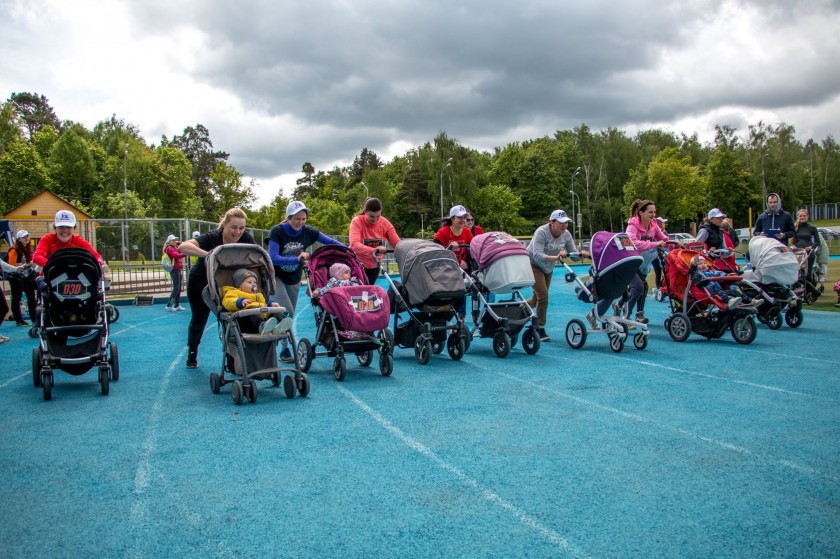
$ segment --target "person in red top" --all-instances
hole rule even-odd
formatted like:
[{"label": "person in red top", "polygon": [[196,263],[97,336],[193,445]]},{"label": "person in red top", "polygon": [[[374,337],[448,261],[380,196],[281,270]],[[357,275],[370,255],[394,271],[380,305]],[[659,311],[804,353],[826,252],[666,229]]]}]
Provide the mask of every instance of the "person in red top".
[{"label": "person in red top", "polygon": [[437,232],[433,240],[442,246],[452,248],[458,260],[459,265],[463,270],[468,270],[468,252],[466,248],[459,248],[459,245],[468,245],[473,237],[472,233],[466,226],[466,217],[468,213],[464,206],[460,205],[456,205],[451,208],[449,214],[449,218],[445,220],[444,225]]},{"label": "person in red top", "polygon": [[76,216],[70,210],[60,210],[55,214],[54,223],[54,233],[47,234],[40,239],[32,258],[34,264],[42,268],[53,254],[59,250],[69,248],[83,248],[92,254],[103,269],[105,279],[110,280],[110,274],[103,258],[84,238],[74,234],[76,223]]},{"label": "person in red top", "polygon": [[380,273],[380,267],[374,257],[377,252],[381,254],[385,253],[387,249],[386,242],[393,248],[399,243],[400,239],[390,221],[382,216],[382,202],[376,198],[368,198],[361,213],[352,219],[349,229],[349,245],[359,259],[363,263],[369,284],[374,284]]},{"label": "person in red top", "polygon": [[180,298],[182,287],[182,275],[183,263],[186,257],[178,248],[181,244],[178,238],[171,233],[167,238],[163,248],[164,252],[168,255],[172,263],[172,268],[169,273],[172,283],[172,287],[166,308],[167,312],[185,311],[185,308],[180,305]]}]

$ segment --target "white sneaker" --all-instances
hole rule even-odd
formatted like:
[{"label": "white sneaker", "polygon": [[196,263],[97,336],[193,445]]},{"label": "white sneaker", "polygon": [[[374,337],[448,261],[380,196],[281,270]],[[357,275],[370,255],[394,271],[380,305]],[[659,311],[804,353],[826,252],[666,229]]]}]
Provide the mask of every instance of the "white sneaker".
[{"label": "white sneaker", "polygon": [[283,334],[287,332],[291,329],[293,324],[293,320],[289,317],[284,317],[277,324],[273,329],[271,333],[276,335]]},{"label": "white sneaker", "polygon": [[175,312],[176,310],[175,308],[168,306],[166,308],[167,313],[168,312]]},{"label": "white sneaker", "polygon": [[728,302],[728,307],[731,309],[736,307],[740,305],[742,301],[743,300],[739,297],[731,297]]},{"label": "white sneaker", "polygon": [[266,320],[260,325],[259,332],[261,335],[265,335],[272,334],[274,329],[278,326],[278,322],[276,318],[271,317]]},{"label": "white sneaker", "polygon": [[184,311],[187,310],[183,307],[179,305],[172,310],[177,311]]},{"label": "white sneaker", "polygon": [[10,338],[3,335],[0,335],[0,343],[4,343],[9,341],[10,339]]}]

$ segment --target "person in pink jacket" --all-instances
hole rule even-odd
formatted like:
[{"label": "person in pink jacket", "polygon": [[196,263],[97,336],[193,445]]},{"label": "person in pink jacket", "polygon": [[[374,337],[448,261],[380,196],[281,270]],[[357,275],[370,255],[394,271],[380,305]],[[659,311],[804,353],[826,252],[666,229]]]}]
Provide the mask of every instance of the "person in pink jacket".
[{"label": "person in pink jacket", "polygon": [[646,277],[652,269],[652,262],[657,256],[657,248],[665,245],[669,239],[656,222],[656,209],[654,201],[636,199],[630,207],[630,217],[626,229],[626,234],[630,237],[637,249],[642,254],[643,262],[638,272],[629,285],[628,306],[628,314],[632,314],[634,308],[637,307],[635,320],[647,324],[649,320],[644,317],[644,304],[647,291],[647,284]]},{"label": "person in pink jacket", "polygon": [[383,254],[387,251],[386,241],[393,248],[399,243],[400,239],[390,221],[382,216],[382,202],[376,198],[368,198],[360,214],[351,221],[349,229],[349,246],[363,264],[369,283],[374,284],[380,273],[380,268],[378,262],[374,257],[376,253]]}]

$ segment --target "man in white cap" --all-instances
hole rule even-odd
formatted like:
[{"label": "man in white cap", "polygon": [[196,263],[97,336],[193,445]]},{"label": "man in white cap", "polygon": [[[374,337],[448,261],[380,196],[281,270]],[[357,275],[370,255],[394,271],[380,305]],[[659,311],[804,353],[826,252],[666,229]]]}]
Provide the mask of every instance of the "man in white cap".
[{"label": "man in white cap", "polygon": [[724,242],[722,227],[723,221],[726,216],[719,208],[714,208],[707,213],[707,220],[701,225],[695,241],[705,243],[709,249],[721,249],[726,248]]}]

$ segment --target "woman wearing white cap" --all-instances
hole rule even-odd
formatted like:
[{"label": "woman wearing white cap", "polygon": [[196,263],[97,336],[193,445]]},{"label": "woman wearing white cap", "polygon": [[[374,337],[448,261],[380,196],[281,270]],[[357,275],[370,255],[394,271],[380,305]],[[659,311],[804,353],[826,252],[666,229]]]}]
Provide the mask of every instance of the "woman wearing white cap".
[{"label": "woman wearing white cap", "polygon": [[33,263],[40,267],[44,266],[48,260],[56,251],[67,248],[81,248],[91,253],[103,268],[106,275],[108,274],[104,259],[85,239],[75,234],[76,218],[72,211],[66,210],[60,210],[55,214],[54,223],[54,233],[49,233],[43,236],[39,241],[32,259]]},{"label": "woman wearing white cap", "polygon": [[[466,226],[466,217],[468,212],[462,204],[451,207],[448,218],[444,220],[444,224],[436,233],[433,240],[436,243],[452,249],[458,261],[459,266],[464,270],[469,270],[469,255],[467,249],[459,247],[469,244],[473,237],[472,233]],[[466,297],[463,301],[455,310],[462,319],[466,314]]]},{"label": "woman wearing white cap", "polygon": [[[558,261],[577,251],[572,234],[568,230],[568,224],[572,221],[564,210],[558,209],[551,213],[548,223],[542,225],[536,229],[527,248],[530,256],[532,270],[535,281],[533,288],[533,293],[528,302],[531,307],[535,307],[539,326],[537,332],[542,341],[549,341],[550,337],[545,331],[549,298],[548,293],[554,270]],[[589,257],[589,251],[582,251],[578,254],[584,257]]]},{"label": "woman wearing white cap", "polygon": [[228,210],[219,223],[219,227],[195,238],[182,242],[179,246],[179,251],[186,255],[200,257],[191,270],[187,282],[187,296],[190,304],[191,318],[188,329],[188,352],[186,368],[197,368],[197,353],[210,311],[202,297],[202,291],[208,284],[206,270],[205,257],[215,248],[224,244],[241,243],[256,244],[254,238],[246,229],[246,214],[240,208],[236,207]]},{"label": "woman wearing white cap", "polygon": [[[33,273],[22,277],[10,276],[9,281],[11,293],[11,308],[13,316],[18,326],[30,326],[23,318],[20,308],[22,296],[26,296],[30,320],[34,321],[37,302],[35,292],[35,277]],[[31,264],[33,255],[30,243],[30,234],[25,230],[21,230],[16,233],[14,245],[8,250],[8,263],[14,266],[27,266]]]},{"label": "woman wearing white cap", "polygon": [[714,208],[708,212],[706,219],[699,229],[696,241],[705,243],[709,249],[722,249],[726,248],[724,238],[724,233],[722,229],[724,219],[726,216],[719,208]]},{"label": "woman wearing white cap", "polygon": [[163,247],[164,252],[168,256],[172,263],[172,267],[169,272],[172,285],[171,291],[166,308],[167,312],[185,311],[185,308],[180,305],[180,298],[182,287],[182,277],[183,263],[186,257],[178,248],[181,244],[178,238],[174,235],[170,234],[167,238]]},{"label": "woman wearing white cap", "polygon": [[[274,266],[277,283],[273,299],[286,309],[292,317],[297,304],[302,276],[302,265],[309,257],[308,249],[317,242],[325,244],[345,245],[325,235],[316,228],[306,225],[309,210],[303,202],[295,200],[289,203],[286,209],[286,220],[272,227],[268,235],[268,252]],[[294,360],[284,338],[280,358],[283,362],[293,362]]]}]

